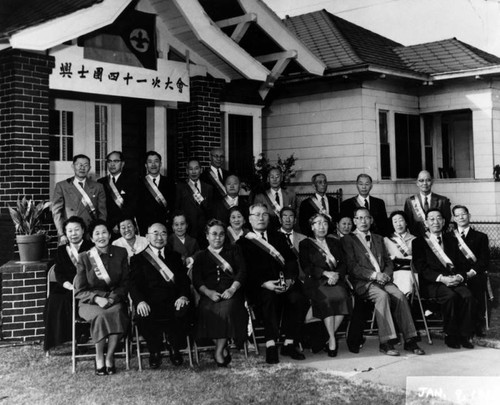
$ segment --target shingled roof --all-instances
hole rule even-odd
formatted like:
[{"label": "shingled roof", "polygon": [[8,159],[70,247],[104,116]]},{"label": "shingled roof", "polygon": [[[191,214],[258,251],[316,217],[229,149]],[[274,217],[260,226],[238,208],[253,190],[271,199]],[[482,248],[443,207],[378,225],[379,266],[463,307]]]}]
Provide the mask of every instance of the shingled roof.
[{"label": "shingled roof", "polygon": [[341,18],[333,15],[325,10],[321,10],[288,18],[283,21],[288,28],[298,36],[327,66],[327,72],[336,72],[361,67],[372,67],[425,75],[429,75],[468,70],[472,70],[500,65],[500,58],[462,42],[454,38],[440,41],[410,46],[405,46]]},{"label": "shingled roof", "polygon": [[472,70],[490,67],[496,65],[500,65],[500,58],[460,41],[455,38],[404,47],[395,48],[396,53],[401,57],[408,67],[415,71],[428,74],[440,74],[468,70]]},{"label": "shingled roof", "polygon": [[0,38],[5,38],[20,30],[46,22],[91,6],[104,0],[7,0],[0,0]]}]

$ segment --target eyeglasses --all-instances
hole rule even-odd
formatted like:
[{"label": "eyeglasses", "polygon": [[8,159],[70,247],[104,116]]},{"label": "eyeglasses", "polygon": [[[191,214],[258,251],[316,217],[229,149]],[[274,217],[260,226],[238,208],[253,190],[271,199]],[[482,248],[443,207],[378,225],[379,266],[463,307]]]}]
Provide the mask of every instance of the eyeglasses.
[{"label": "eyeglasses", "polygon": [[168,232],[155,232],[151,233],[147,233],[155,238],[157,237],[166,238],[168,234],[166,233]]},{"label": "eyeglasses", "polygon": [[107,160],[108,165],[109,164],[114,163],[112,164],[117,164],[121,162],[121,160]]},{"label": "eyeglasses", "polygon": [[88,164],[75,164],[74,166],[77,168],[88,168],[91,166]]},{"label": "eyeglasses", "polygon": [[269,213],[253,213],[255,214],[250,214],[250,216],[254,216],[260,218],[267,218],[269,217]]}]

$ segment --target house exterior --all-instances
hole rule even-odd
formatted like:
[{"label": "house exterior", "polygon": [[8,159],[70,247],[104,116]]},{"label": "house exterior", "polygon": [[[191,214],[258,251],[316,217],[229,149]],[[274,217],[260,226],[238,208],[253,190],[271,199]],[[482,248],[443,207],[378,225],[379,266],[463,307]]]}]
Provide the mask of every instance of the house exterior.
[{"label": "house exterior", "polygon": [[384,199],[390,211],[401,208],[409,195],[416,192],[415,179],[419,170],[428,169],[436,179],[433,190],[450,198],[453,204],[461,203],[468,205],[476,221],[496,221],[500,218],[499,205],[499,184],[493,181],[493,167],[500,162],[500,92],[500,58],[477,49],[454,38],[441,41],[411,46],[404,46],[321,10],[316,12],[284,19],[285,24],[328,66],[321,78],[303,74],[290,75],[279,80],[263,113],[263,150],[271,157],[278,155],[285,157],[295,152],[299,173],[295,179],[298,189],[310,190],[310,177],[317,172],[325,172],[333,188],[343,188],[345,198],[356,194],[355,179],[359,173],[369,173],[375,181],[372,193]]}]

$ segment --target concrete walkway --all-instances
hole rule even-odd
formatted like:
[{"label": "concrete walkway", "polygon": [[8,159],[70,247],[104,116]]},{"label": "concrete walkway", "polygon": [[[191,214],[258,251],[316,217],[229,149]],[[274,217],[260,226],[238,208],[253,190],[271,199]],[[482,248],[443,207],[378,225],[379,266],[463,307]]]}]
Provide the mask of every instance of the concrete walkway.
[{"label": "concrete walkway", "polygon": [[349,352],[344,339],[339,341],[339,352],[337,358],[329,358],[325,352],[313,354],[308,350],[305,351],[306,361],[292,361],[296,364],[329,371],[333,374],[352,379],[367,380],[374,382],[405,389],[407,376],[500,376],[500,350],[496,349],[477,346],[473,349],[449,349],[441,339],[433,339],[433,345],[429,345],[426,340],[420,343],[420,347],[426,351],[426,355],[418,356],[404,351],[401,344],[396,347],[402,355],[398,357],[387,356],[378,351],[378,337],[368,337],[365,344],[358,355]]}]

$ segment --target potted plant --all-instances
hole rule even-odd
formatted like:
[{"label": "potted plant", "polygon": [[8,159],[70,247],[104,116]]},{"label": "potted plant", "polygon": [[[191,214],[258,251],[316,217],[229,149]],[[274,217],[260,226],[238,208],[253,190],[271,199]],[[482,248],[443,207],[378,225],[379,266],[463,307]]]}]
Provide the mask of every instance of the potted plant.
[{"label": "potted plant", "polygon": [[20,258],[20,262],[27,262],[38,261],[42,259],[44,250],[44,244],[46,236],[45,232],[42,228],[42,221],[43,215],[51,203],[46,201],[37,203],[32,199],[28,199],[24,196],[21,200],[18,196],[16,207],[9,207],[9,212],[15,226],[16,234],[16,241],[18,245]]}]

